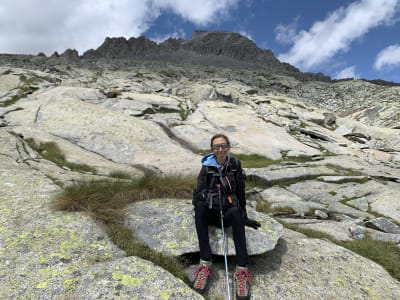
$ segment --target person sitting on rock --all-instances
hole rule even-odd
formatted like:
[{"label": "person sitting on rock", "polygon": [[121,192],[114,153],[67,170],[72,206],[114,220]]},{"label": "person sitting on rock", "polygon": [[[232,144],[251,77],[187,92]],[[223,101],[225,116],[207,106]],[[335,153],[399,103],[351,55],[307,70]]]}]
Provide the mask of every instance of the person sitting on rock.
[{"label": "person sitting on rock", "polygon": [[[245,230],[245,225],[250,226],[256,229],[261,225],[256,221],[248,219],[246,211],[245,184],[245,176],[239,160],[229,155],[230,145],[228,137],[222,134],[212,136],[210,145],[212,153],[205,155],[202,159],[202,166],[197,179],[197,187],[194,192],[193,198],[193,202],[195,214],[195,223],[198,239],[200,251],[200,264],[195,274],[194,289],[203,293],[207,286],[208,280],[211,275],[210,267],[212,263],[212,252],[209,244],[208,225],[212,224],[220,227],[223,220],[224,227],[232,226],[233,237],[236,255],[235,259],[237,265],[235,273],[236,292],[238,299],[248,299],[250,294],[250,288],[251,278],[247,266],[249,261],[246,243]],[[220,198],[222,203],[223,219],[221,220],[220,208]]]}]

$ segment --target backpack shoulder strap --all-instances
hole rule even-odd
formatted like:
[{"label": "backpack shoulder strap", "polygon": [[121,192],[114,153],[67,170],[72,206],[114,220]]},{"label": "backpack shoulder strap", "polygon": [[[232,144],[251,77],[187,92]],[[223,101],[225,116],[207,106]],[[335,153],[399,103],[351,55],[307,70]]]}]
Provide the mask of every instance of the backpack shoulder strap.
[{"label": "backpack shoulder strap", "polygon": [[215,181],[216,173],[217,173],[213,168],[209,168],[209,166],[206,166],[207,174],[207,180],[209,175],[210,177],[211,175],[211,179],[209,184],[208,189],[211,189],[213,186]]},{"label": "backpack shoulder strap", "polygon": [[234,157],[230,157],[229,164],[230,162],[232,172],[234,172],[234,173],[238,171],[238,164],[239,166],[238,158]]},{"label": "backpack shoulder strap", "polygon": [[[231,157],[230,160],[231,165],[231,169],[235,176],[236,177],[238,173],[237,173],[239,170],[239,162],[238,158],[234,157]],[[245,172],[243,168],[241,168],[241,173],[244,185],[245,186],[247,186],[247,177]]]}]

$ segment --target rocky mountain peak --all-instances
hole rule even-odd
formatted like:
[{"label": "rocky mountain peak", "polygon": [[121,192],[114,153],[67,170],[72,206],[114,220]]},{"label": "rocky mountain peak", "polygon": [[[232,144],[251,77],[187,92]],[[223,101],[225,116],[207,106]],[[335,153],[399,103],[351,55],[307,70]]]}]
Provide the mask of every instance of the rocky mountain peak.
[{"label": "rocky mountain peak", "polygon": [[218,31],[195,31],[190,39],[184,43],[184,48],[203,54],[220,55],[227,56],[238,60],[255,61],[259,60],[261,57],[266,56],[263,58],[272,60],[279,63],[270,50],[268,51],[264,51],[258,48],[255,43],[248,38],[237,33]]},{"label": "rocky mountain peak", "polygon": [[73,49],[68,49],[60,56],[65,58],[67,59],[74,60],[75,60],[79,59],[79,55],[77,50]]},{"label": "rocky mountain peak", "polygon": [[144,37],[126,39],[122,37],[113,38],[107,37],[101,46],[95,50],[90,50],[84,53],[83,57],[92,59],[101,58],[114,59],[116,58],[121,59],[139,57],[146,56],[151,53],[158,53],[158,45],[154,42]]},{"label": "rocky mountain peak", "polygon": [[107,37],[101,46],[93,51],[93,49],[86,51],[81,58],[93,60],[102,59],[150,59],[154,61],[181,63],[191,64],[210,65],[217,67],[227,67],[237,69],[262,69],[268,72],[291,76],[302,81],[316,80],[321,81],[330,81],[330,77],[319,74],[302,73],[298,69],[287,63],[282,63],[276,58],[271,50],[263,50],[257,47],[255,43],[246,37],[237,33],[220,31],[200,31],[194,31],[191,38],[187,40],[170,38],[162,43],[158,44],[142,36],[137,38],[131,38],[127,40],[123,37],[113,38]]}]

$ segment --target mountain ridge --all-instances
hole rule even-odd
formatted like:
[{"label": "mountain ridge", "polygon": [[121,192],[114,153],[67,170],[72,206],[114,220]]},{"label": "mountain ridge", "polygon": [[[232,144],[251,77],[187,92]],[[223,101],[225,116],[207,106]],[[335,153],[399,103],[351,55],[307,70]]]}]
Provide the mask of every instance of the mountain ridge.
[{"label": "mountain ridge", "polygon": [[[179,38],[170,38],[158,44],[144,36],[127,38],[123,37],[106,37],[103,43],[96,49],[89,49],[81,55],[74,49],[67,49],[60,55],[57,51],[48,57],[43,53],[36,55],[24,55],[0,54],[0,63],[6,63],[11,60],[22,59],[25,63],[37,60],[52,62],[52,60],[64,59],[68,62],[82,63],[105,60],[105,61],[124,60],[122,65],[128,65],[135,60],[147,60],[161,62],[170,62],[178,64],[196,64],[219,67],[226,67],[236,69],[251,69],[262,70],[273,74],[291,76],[303,82],[313,81],[332,82],[351,80],[352,78],[335,80],[321,73],[315,73],[303,72],[288,63],[280,62],[270,49],[265,50],[258,48],[254,42],[239,33],[223,31],[213,31],[195,30],[190,38],[186,40]],[[370,80],[360,79],[374,84],[386,86],[399,86],[400,83],[390,82],[379,79]]]},{"label": "mountain ridge", "polygon": [[190,63],[206,65],[211,65],[219,67],[263,69],[272,73],[291,76],[302,81],[316,80],[329,82],[331,79],[321,73],[314,74],[301,72],[296,68],[287,63],[280,62],[274,55],[271,50],[263,50],[257,47],[255,43],[249,39],[237,33],[220,31],[195,31],[189,40],[170,38],[159,44],[152,41],[143,36],[127,39],[123,37],[106,38],[102,44],[96,49],[91,49],[83,53],[81,57],[84,59],[95,60],[103,58],[112,59],[133,59],[137,58],[150,59],[161,61],[169,61],[177,63]]}]

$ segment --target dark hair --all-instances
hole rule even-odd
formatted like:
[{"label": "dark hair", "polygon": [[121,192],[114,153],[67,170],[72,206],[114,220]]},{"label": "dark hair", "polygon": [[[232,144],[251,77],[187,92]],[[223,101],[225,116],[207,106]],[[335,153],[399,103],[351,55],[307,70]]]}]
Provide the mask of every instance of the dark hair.
[{"label": "dark hair", "polygon": [[226,141],[229,147],[230,147],[230,142],[227,136],[223,134],[217,134],[215,135],[211,138],[210,147],[212,150],[213,142],[214,140],[218,138],[224,138]]}]

